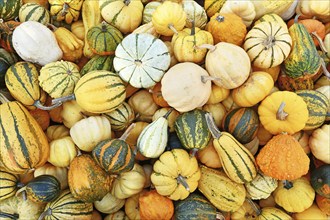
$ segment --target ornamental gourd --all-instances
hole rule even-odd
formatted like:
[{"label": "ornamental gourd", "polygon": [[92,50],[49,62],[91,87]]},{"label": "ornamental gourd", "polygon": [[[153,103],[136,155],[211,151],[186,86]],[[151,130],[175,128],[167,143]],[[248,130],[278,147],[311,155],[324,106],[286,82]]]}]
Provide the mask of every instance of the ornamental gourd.
[{"label": "ornamental gourd", "polygon": [[19,181],[19,176],[11,173],[2,169],[0,171],[1,186],[0,184],[0,201],[4,200],[11,197],[15,195],[16,191],[17,191],[19,186],[21,185]]},{"label": "ornamental gourd", "polygon": [[152,21],[152,15],[158,6],[159,6],[163,3],[156,1],[152,1],[150,2],[149,2],[144,6],[143,13],[142,23],[145,24],[151,22],[152,24],[151,19]]},{"label": "ornamental gourd", "polygon": [[65,0],[49,0],[50,8],[50,14],[58,21],[64,21],[68,24],[70,24],[74,21],[77,21],[79,17],[81,8],[83,3],[83,0],[73,0],[69,1]]},{"label": "ornamental gourd", "polygon": [[67,177],[68,169],[65,167],[58,167],[53,165],[49,163],[45,163],[44,165],[36,169],[33,174],[35,178],[36,177],[42,175],[49,175],[53,176],[60,182],[61,190],[67,189],[68,187],[68,181]]},{"label": "ornamental gourd", "polygon": [[3,89],[6,85],[5,84],[5,76],[6,72],[10,66],[18,62],[18,56],[14,53],[7,52],[4,48],[0,48],[0,85]]},{"label": "ornamental gourd", "polygon": [[19,18],[20,22],[31,21],[36,21],[44,25],[48,25],[46,24],[50,23],[50,14],[48,10],[44,7],[39,4],[35,3],[25,3],[27,4],[23,4],[19,11]]},{"label": "ornamental gourd", "polygon": [[13,45],[13,43],[12,38],[14,29],[20,24],[22,23],[20,22],[19,22],[11,20],[6,22],[4,22],[0,20],[0,44],[2,48],[0,49],[4,49],[7,51],[11,53],[15,51]]},{"label": "ornamental gourd", "polygon": [[207,19],[208,20],[206,12],[203,7],[198,4],[197,2],[188,0],[183,0],[181,4],[182,4],[183,10],[185,11],[186,15],[186,27],[191,28],[195,26],[201,29],[204,29],[207,23]]},{"label": "ornamental gourd", "polygon": [[94,203],[95,209],[103,213],[109,214],[114,213],[121,209],[124,205],[125,204],[125,200],[123,199],[119,199],[112,195],[111,193],[107,193],[100,201],[95,201]]},{"label": "ornamental gourd", "polygon": [[1,1],[0,4],[0,9],[1,7],[0,14],[0,18],[6,21],[12,20],[17,17],[19,13],[19,9],[20,9],[23,3],[23,1],[21,0],[14,0],[9,2],[7,1]]},{"label": "ornamental gourd", "polygon": [[48,160],[51,164],[57,167],[68,167],[73,159],[77,156],[78,152],[78,151],[71,137],[69,135],[61,138],[56,139],[50,142],[50,154]]},{"label": "ornamental gourd", "polygon": [[99,55],[95,55],[81,68],[80,73],[81,76],[85,75],[85,74],[94,70],[106,70],[112,72],[114,72],[115,71],[113,67],[113,61],[114,55],[104,56]]},{"label": "ornamental gourd", "polygon": [[244,24],[248,27],[251,25],[256,15],[255,9],[253,3],[250,1],[243,1],[237,0],[233,0],[231,1],[225,1],[219,12],[222,14],[223,13],[233,13],[237,15],[242,18]]},{"label": "ornamental gourd", "polygon": [[38,22],[34,21],[26,21],[16,27],[13,33],[13,44],[14,48],[17,53],[23,60],[38,64],[42,66],[48,63],[56,61],[62,59],[63,53],[58,45],[55,37],[51,30],[50,30],[44,25]]},{"label": "ornamental gourd", "polygon": [[160,195],[167,196],[172,200],[182,200],[188,197],[190,193],[194,191],[198,187],[198,182],[201,176],[200,168],[198,167],[198,163],[196,157],[191,157],[185,150],[181,149],[173,149],[173,150],[164,152],[154,164],[153,167],[153,171],[151,175],[151,181]]},{"label": "ornamental gourd", "polygon": [[111,125],[111,129],[115,131],[121,131],[126,129],[132,122],[135,118],[135,114],[133,109],[130,105],[125,102],[123,102],[119,107],[114,110],[110,112],[103,113],[102,115],[106,117],[110,122]]},{"label": "ornamental gourd", "polygon": [[327,198],[328,199],[330,199],[330,164],[325,164],[311,171],[311,180],[310,178],[311,185],[317,194],[318,194]]},{"label": "ornamental gourd", "polygon": [[311,135],[309,139],[309,144],[312,154],[318,159],[324,162],[329,164],[330,162],[330,153],[329,149],[330,143],[330,138],[328,134],[329,134],[330,130],[330,126],[329,124],[325,124],[320,127],[314,130]]},{"label": "ornamental gourd", "polygon": [[278,181],[275,179],[269,176],[267,176],[261,173],[258,173],[256,177],[250,182],[245,184],[245,185],[247,192],[247,196],[252,199],[255,200],[265,199],[269,197],[273,191],[277,188],[278,184]]},{"label": "ornamental gourd", "polygon": [[124,40],[120,43],[116,49],[115,53],[114,64],[114,68],[118,73],[122,80],[137,88],[148,88],[153,86],[160,81],[163,76],[165,72],[169,67],[170,63],[170,57],[168,49],[166,45],[160,40],[153,36],[149,34],[130,34],[124,38]]}]

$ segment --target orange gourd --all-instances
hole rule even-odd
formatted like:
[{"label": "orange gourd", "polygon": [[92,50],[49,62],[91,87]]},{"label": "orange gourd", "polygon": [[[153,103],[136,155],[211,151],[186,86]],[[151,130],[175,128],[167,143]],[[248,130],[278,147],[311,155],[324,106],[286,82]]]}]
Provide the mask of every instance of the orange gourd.
[{"label": "orange gourd", "polygon": [[48,112],[49,111],[38,109],[39,108],[32,110],[29,111],[33,118],[36,119],[36,120],[41,127],[44,132],[49,126],[50,122],[50,116]]}]

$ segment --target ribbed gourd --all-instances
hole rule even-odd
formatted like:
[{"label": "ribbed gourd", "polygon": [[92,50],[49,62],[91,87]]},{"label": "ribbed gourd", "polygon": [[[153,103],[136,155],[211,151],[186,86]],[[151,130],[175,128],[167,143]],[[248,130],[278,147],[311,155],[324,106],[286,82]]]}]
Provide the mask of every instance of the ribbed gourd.
[{"label": "ribbed gourd", "polygon": [[27,4],[23,4],[19,11],[19,18],[20,22],[31,21],[36,21],[45,25],[49,23],[50,21],[50,12],[44,7],[39,4],[35,3],[25,3]]},{"label": "ribbed gourd", "polygon": [[0,183],[1,181],[0,188],[0,201],[10,197],[14,196],[18,188],[21,184],[19,182],[19,176],[15,174],[13,174],[7,171],[1,169],[0,172]]},{"label": "ribbed gourd", "polygon": [[164,115],[164,116],[159,118],[148,125],[144,128],[138,138],[137,143],[137,148],[138,150],[143,156],[151,158],[156,158],[160,156],[165,150],[167,144],[168,138],[168,123],[167,118],[171,112],[171,110]]},{"label": "ribbed gourd", "polygon": [[126,129],[132,122],[135,118],[135,114],[133,109],[128,103],[124,102],[119,106],[119,107],[112,111],[111,112],[103,113],[103,115],[109,119],[111,125],[111,129],[115,131],[120,131]]},{"label": "ribbed gourd", "polygon": [[178,137],[183,146],[189,150],[193,150],[195,154],[197,151],[206,147],[211,137],[211,134],[208,129],[205,117],[206,112],[200,109],[196,109],[191,111],[183,113],[176,118],[175,123],[175,130]]},{"label": "ribbed gourd", "polygon": [[213,141],[213,145],[219,156],[223,168],[225,172],[231,180],[235,182],[240,184],[252,181],[256,177],[257,173],[257,169],[256,164],[254,157],[249,150],[236,140],[230,133],[226,132],[220,132],[217,128],[215,124],[211,114],[207,112],[206,117],[207,124],[212,135],[214,139]]},{"label": "ribbed gourd", "polygon": [[269,197],[273,191],[277,188],[278,184],[277,179],[271,177],[263,174],[262,173],[258,173],[256,177],[250,182],[245,184],[245,187],[247,191],[247,196],[252,199],[256,200],[265,199]]},{"label": "ribbed gourd", "polygon": [[85,75],[85,74],[94,70],[107,70],[111,72],[115,71],[114,70],[113,65],[113,61],[114,55],[103,56],[99,55],[95,55],[81,68],[80,73],[81,76]]}]

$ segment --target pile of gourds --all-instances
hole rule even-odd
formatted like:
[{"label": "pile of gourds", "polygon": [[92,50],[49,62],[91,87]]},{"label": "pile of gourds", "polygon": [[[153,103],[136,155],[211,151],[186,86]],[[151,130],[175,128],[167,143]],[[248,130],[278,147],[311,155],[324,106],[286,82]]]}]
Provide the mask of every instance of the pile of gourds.
[{"label": "pile of gourds", "polygon": [[0,154],[0,219],[42,220],[65,219],[93,220],[104,219],[236,219],[327,219],[330,214],[330,51],[330,6],[327,1],[209,0],[196,2],[191,0],[152,1],[148,0],[0,0]]}]

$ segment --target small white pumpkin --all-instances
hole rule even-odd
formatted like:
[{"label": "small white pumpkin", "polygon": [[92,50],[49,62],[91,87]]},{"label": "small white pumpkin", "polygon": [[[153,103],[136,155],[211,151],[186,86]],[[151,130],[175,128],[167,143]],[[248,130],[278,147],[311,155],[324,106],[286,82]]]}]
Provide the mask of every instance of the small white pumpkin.
[{"label": "small white pumpkin", "polygon": [[221,15],[223,13],[233,13],[237,15],[242,18],[244,24],[248,27],[251,25],[256,15],[256,10],[255,12],[254,4],[249,0],[233,0],[229,1],[226,1],[222,7],[221,7],[220,11]]},{"label": "small white pumpkin", "polygon": [[61,59],[63,55],[62,51],[58,45],[55,36],[52,31],[48,29],[45,25],[35,21],[27,21],[22,23],[13,31],[13,35],[12,39],[14,48],[17,53],[23,60],[38,64],[42,66],[47,64]]},{"label": "small white pumpkin", "polygon": [[110,214],[114,213],[121,209],[124,205],[126,200],[117,198],[110,193],[108,193],[99,201],[95,201],[94,204],[95,208],[99,211],[103,213]]}]

